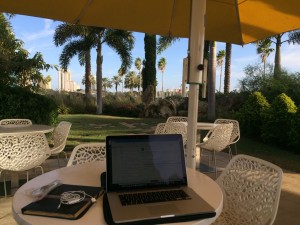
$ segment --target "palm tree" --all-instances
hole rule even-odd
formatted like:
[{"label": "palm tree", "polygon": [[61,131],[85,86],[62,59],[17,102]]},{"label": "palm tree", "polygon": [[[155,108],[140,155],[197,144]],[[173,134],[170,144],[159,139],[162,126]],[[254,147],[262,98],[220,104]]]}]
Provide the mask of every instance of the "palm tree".
[{"label": "palm tree", "polygon": [[112,81],[112,82],[115,86],[115,91],[117,94],[117,88],[122,81],[121,77],[116,75],[117,76],[113,76]]},{"label": "palm tree", "polygon": [[144,61],[144,65],[142,75],[142,81],[143,93],[150,93],[148,94],[152,96],[149,96],[142,99],[147,99],[150,101],[149,102],[154,100],[155,99],[156,87],[156,35],[145,34],[144,41],[145,57]]},{"label": "palm tree", "polygon": [[105,92],[106,92],[107,88],[111,88],[112,87],[112,83],[109,79],[104,77],[103,79],[102,77],[102,87]]},{"label": "palm tree", "polygon": [[230,90],[230,85],[231,69],[231,58],[232,48],[232,44],[228,43],[226,43],[226,47],[225,49],[226,53],[225,60],[225,67],[224,84],[224,92],[225,94],[229,94]]},{"label": "palm tree", "polygon": [[133,92],[133,87],[134,89],[137,85],[136,80],[136,73],[134,71],[130,71],[125,77],[125,88],[129,88],[131,93]]},{"label": "palm tree", "polygon": [[[135,67],[137,68],[138,72],[138,76],[141,78],[142,63],[142,62],[141,58],[137,57],[139,58],[136,58],[135,63]],[[139,79],[140,83],[139,82],[139,86],[138,89],[139,87],[139,91],[140,93],[140,89],[142,80],[143,79]]]},{"label": "palm tree", "polygon": [[208,68],[209,66],[208,71],[209,75],[208,76],[208,96],[207,94],[208,102],[208,109],[207,115],[208,113],[208,118],[210,121],[214,121],[215,119],[215,90],[216,86],[215,82],[216,76],[216,42],[214,41],[210,41],[210,50]]},{"label": "palm tree", "polygon": [[221,88],[222,76],[222,69],[225,56],[225,50],[220,50],[217,54],[217,66],[220,67],[220,79],[219,92],[221,92]]},{"label": "palm tree", "polygon": [[[278,78],[280,76],[281,72],[281,48],[282,44],[286,42],[296,44],[300,44],[300,30],[297,30],[289,32],[280,34],[279,34],[275,36],[268,38],[271,42],[275,44],[275,51],[274,70],[274,78]],[[287,34],[288,39],[282,40],[282,39],[285,34]]]},{"label": "palm tree", "polygon": [[164,97],[163,81],[163,75],[165,70],[166,64],[167,66],[166,58],[162,57],[158,62],[158,69],[161,71],[162,75],[162,97]]},{"label": "palm tree", "polygon": [[257,50],[257,54],[260,54],[261,59],[264,65],[264,72],[263,76],[265,79],[266,67],[266,62],[267,58],[274,50],[274,49],[270,47],[272,43],[270,39],[270,38],[267,39],[258,41],[257,43],[256,41]]},{"label": "palm tree", "polygon": [[62,69],[66,71],[71,59],[76,55],[78,55],[80,65],[85,65],[85,94],[87,98],[91,97],[91,82],[90,78],[91,74],[91,46],[89,43],[89,32],[88,27],[84,26],[76,25],[70,25],[65,23],[60,25],[55,29],[54,38],[54,42],[56,46],[60,46],[65,45],[59,59]]},{"label": "palm tree", "polygon": [[122,92],[123,94],[124,82],[124,76],[126,73],[126,69],[125,69],[121,67],[118,71],[118,75],[121,77],[122,83]]},{"label": "palm tree", "polygon": [[[74,55],[79,54],[81,60],[83,56],[87,57],[89,55],[89,50],[95,47],[96,48],[97,56],[96,62],[97,66],[96,74],[97,86],[97,114],[102,114],[102,65],[103,61],[102,50],[102,44],[105,43],[110,47],[114,49],[120,57],[122,62],[122,68],[126,69],[129,68],[132,62],[131,51],[134,45],[134,38],[132,32],[109,29],[97,27],[91,27],[75,25],[67,24],[62,24],[56,30],[54,39],[56,40],[57,32],[59,35],[59,42],[56,42],[57,45],[63,45],[66,41],[73,46],[69,50],[64,51],[66,57],[61,62],[61,64],[66,63],[65,65],[68,65],[70,60]],[[89,80],[89,76],[86,72],[86,80]],[[87,65],[90,60],[85,60],[86,66],[87,68]],[[66,30],[72,32],[62,32]]]}]

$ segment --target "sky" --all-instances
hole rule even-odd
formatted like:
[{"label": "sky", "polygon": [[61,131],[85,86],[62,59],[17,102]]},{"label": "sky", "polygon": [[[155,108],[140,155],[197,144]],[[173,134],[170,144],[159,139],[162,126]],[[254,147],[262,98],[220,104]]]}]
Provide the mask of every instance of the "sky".
[{"label": "sky", "polygon": [[[56,28],[61,22],[45,19],[26,16],[17,15],[10,19],[12,28],[15,34],[16,38],[21,39],[24,43],[24,47],[32,56],[37,52],[42,53],[45,62],[54,65],[59,65],[59,57],[62,51],[63,47],[55,47],[53,40],[53,36]],[[166,50],[156,57],[158,62],[161,57],[165,57],[167,62],[163,78],[164,90],[180,88],[182,81],[183,58],[187,57],[188,42],[188,38],[181,38]],[[256,52],[256,47],[253,43],[244,46],[232,45],[231,74],[231,82],[230,89],[231,91],[239,88],[239,80],[243,79],[244,75],[244,69],[248,64],[253,65],[257,63],[261,63],[260,57]],[[286,43],[282,45],[282,66],[290,72],[300,72],[300,45],[290,45]],[[103,77],[110,78],[117,74],[121,64],[119,57],[113,50],[104,44],[102,49],[103,59]],[[133,63],[131,69],[137,72],[134,62],[137,57],[144,59],[144,33],[135,33],[135,46],[132,51]],[[79,65],[78,59],[75,55],[68,68],[71,71],[72,79],[84,89],[84,87],[81,83],[84,73],[84,67]],[[47,71],[43,71],[43,76],[50,75],[52,79],[52,90],[58,90],[58,73],[54,68]],[[92,49],[92,74],[96,76],[96,50]],[[157,79],[158,83],[157,90],[161,90],[162,78],[161,72],[157,68]],[[219,66],[216,73],[216,89],[219,90],[220,80],[220,74],[221,68]],[[225,50],[225,44],[217,42],[217,52],[221,50]],[[274,63],[274,52],[268,57],[267,62]],[[224,70],[224,65],[221,83],[221,92],[223,92]],[[121,90],[120,86],[117,90]],[[110,91],[114,91],[113,87]]]}]

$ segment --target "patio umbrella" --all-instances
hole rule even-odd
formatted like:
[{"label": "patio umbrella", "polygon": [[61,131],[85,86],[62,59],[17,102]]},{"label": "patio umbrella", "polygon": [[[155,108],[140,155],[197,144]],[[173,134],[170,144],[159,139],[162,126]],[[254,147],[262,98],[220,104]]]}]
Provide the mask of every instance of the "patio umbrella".
[{"label": "patio umbrella", "polygon": [[152,34],[167,35],[179,37],[186,37],[190,38],[189,43],[190,58],[189,65],[189,76],[190,90],[189,94],[188,125],[187,165],[191,167],[195,167],[196,125],[197,120],[198,98],[198,85],[201,81],[202,73],[198,66],[203,63],[203,47],[204,39],[209,40],[239,44],[245,44],[284,32],[300,28],[300,0],[108,0],[21,0],[0,0],[0,11],[4,12],[27,15],[52,19],[71,23],[141,32]]}]

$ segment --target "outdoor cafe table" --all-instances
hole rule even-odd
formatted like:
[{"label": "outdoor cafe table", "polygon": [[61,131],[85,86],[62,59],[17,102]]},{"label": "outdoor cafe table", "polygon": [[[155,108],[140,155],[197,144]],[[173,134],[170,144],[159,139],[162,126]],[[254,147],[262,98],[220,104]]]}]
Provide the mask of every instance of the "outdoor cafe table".
[{"label": "outdoor cafe table", "polygon": [[[66,184],[71,184],[93,186],[100,186],[100,175],[106,168],[104,160],[95,162],[72,166],[58,169],[48,172],[36,177],[25,184],[18,189],[13,198],[12,211],[13,216],[17,223],[22,225],[26,224],[27,225],[51,225],[55,224],[66,225],[70,224],[74,225],[81,224],[97,225],[106,224],[103,215],[102,198],[101,196],[95,204],[91,207],[83,217],[77,220],[69,220],[46,217],[24,215],[20,212],[22,208],[33,201],[33,199],[27,195],[28,190],[40,187],[58,179],[59,180]],[[187,170],[188,180],[188,184],[204,199],[216,209],[216,216],[213,218],[198,220],[182,223],[175,223],[182,225],[204,225],[211,224],[221,213],[223,206],[223,196],[222,191],[216,182],[207,176],[195,170],[188,168]]]},{"label": "outdoor cafe table", "polygon": [[[0,126],[0,135],[11,135],[21,133],[33,133],[37,132],[48,133],[52,132],[54,129],[54,127],[52,126],[37,124],[31,124],[33,125],[25,126],[16,126],[12,127]],[[15,188],[19,186],[19,180],[18,173],[16,172],[11,172],[11,188]],[[0,150],[1,152],[1,148]]]},{"label": "outdoor cafe table", "polygon": [[26,133],[33,133],[37,132],[48,133],[52,132],[54,129],[54,127],[46,125],[34,124],[27,126],[18,126],[10,127],[0,126],[0,135],[5,134],[9,134]]},{"label": "outdoor cafe table", "polygon": [[[196,125],[197,133],[197,143],[200,143],[201,141],[201,131],[204,130],[208,131],[215,128],[218,124],[206,122],[197,122],[197,127]],[[199,169],[200,167],[200,148],[199,148],[199,152],[196,152],[196,165],[196,169]],[[197,147],[196,151],[198,150],[198,148]],[[186,124],[187,126],[187,123]]]}]

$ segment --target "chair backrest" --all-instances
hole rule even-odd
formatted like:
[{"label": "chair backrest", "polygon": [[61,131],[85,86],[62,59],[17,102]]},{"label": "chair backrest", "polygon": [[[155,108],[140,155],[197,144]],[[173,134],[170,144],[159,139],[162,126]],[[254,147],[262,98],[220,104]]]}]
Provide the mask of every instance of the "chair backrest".
[{"label": "chair backrest", "polygon": [[15,127],[17,126],[21,127],[28,126],[32,125],[32,121],[28,119],[3,119],[1,120],[0,121],[0,126],[9,127]]},{"label": "chair backrest", "polygon": [[52,154],[55,154],[60,152],[63,151],[64,148],[66,144],[67,139],[70,129],[72,125],[71,123],[66,121],[61,121],[54,130],[53,135],[53,144],[54,146],[51,150]]},{"label": "chair backrest", "polygon": [[218,124],[225,124],[232,123],[233,125],[232,133],[231,136],[230,140],[230,144],[233,144],[237,142],[240,138],[240,133],[239,122],[237,120],[225,119],[218,119],[213,123]]},{"label": "chair backrest", "polygon": [[6,135],[4,134],[0,135],[0,169],[12,171],[23,171],[28,170],[37,166],[44,162],[50,155],[50,151],[48,143],[44,133],[19,133],[17,134],[12,134]]},{"label": "chair backrest", "polygon": [[188,122],[188,117],[183,117],[175,116],[171,116],[173,117],[169,117],[168,116],[167,123],[170,122]]},{"label": "chair backrest", "polygon": [[230,139],[233,127],[233,124],[231,123],[227,124],[221,124],[217,126],[212,130],[209,131],[206,136],[203,140],[207,140],[201,143],[200,142],[200,146],[205,149],[217,151],[221,151],[226,148],[229,144],[230,143]]},{"label": "chair backrest", "polygon": [[81,164],[94,161],[101,161],[105,160],[106,156],[106,144],[104,143],[83,143],[85,144],[80,144],[75,147],[72,152],[68,162],[67,165],[68,166],[79,164]]},{"label": "chair backrest", "polygon": [[223,191],[224,199],[224,211],[233,223],[230,224],[242,224],[237,221],[243,221],[243,224],[253,224],[262,225],[273,224],[274,220],[275,220],[278,208],[281,190],[282,177],[283,171],[277,166],[264,160],[241,154],[234,157],[229,163],[225,169],[218,178],[217,182]]},{"label": "chair backrest", "polygon": [[158,123],[155,130],[154,134],[163,134],[164,133],[165,123]]}]

